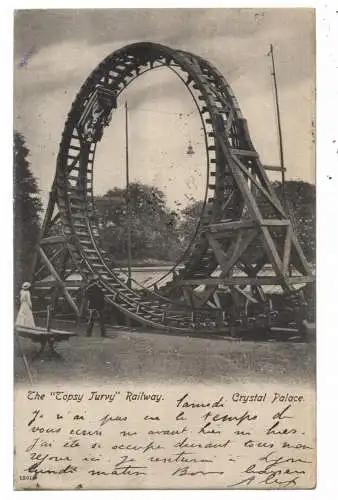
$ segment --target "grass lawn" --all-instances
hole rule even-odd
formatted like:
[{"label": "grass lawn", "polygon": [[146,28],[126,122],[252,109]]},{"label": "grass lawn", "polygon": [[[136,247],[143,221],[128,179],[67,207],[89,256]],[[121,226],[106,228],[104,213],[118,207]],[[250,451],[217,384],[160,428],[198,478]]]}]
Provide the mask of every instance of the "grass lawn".
[{"label": "grass lawn", "polygon": [[[88,338],[84,336],[84,328],[81,326],[78,336],[68,341],[57,344],[56,349],[62,358],[49,360],[31,360],[38,349],[37,345],[26,339],[20,339],[21,346],[28,360],[34,383],[56,382],[60,383],[80,381],[90,383],[110,384],[116,382],[135,382],[210,383],[223,383],[260,381],[298,383],[315,383],[315,344],[295,342],[261,342],[190,337],[145,331],[128,330],[122,327],[108,327],[108,338],[101,339],[96,326],[92,337]],[[23,360],[16,345],[15,349],[14,372],[15,382],[24,383],[28,381]],[[74,323],[61,322],[52,326],[65,330],[74,331]]]}]

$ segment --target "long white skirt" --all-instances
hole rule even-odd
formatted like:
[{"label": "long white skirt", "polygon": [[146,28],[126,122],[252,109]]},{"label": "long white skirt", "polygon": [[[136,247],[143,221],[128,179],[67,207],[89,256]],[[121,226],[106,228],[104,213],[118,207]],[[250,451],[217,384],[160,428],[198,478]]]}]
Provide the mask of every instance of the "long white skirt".
[{"label": "long white skirt", "polygon": [[16,323],[17,326],[22,326],[31,327],[31,328],[35,327],[35,323],[32,311],[29,306],[27,302],[23,302],[21,305],[17,316]]}]

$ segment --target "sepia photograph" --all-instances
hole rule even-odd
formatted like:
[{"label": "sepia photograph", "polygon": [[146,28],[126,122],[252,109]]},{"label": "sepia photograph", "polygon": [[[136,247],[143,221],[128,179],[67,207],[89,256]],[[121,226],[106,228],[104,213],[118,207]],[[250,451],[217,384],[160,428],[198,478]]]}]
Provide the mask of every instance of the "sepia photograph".
[{"label": "sepia photograph", "polygon": [[[14,15],[14,209],[14,378],[16,433],[15,488],[77,489],[178,487],[313,488],[315,484],[316,277],[316,117],[315,113],[316,49],[316,14],[312,8],[237,8],[75,9],[15,10]],[[60,455],[58,446],[78,448],[76,457],[102,435],[116,421],[123,439],[144,432],[156,438],[149,443],[111,445],[113,450],[125,450],[109,473],[97,464],[104,459],[84,456],[83,470],[70,456]],[[61,408],[69,408],[78,424],[90,416],[87,427],[67,429],[67,442],[50,441],[50,433],[61,436],[66,428],[56,422],[66,417]],[[221,436],[217,426],[231,422],[234,435],[248,437],[229,451],[232,440]],[[237,472],[229,473],[219,467],[225,455]],[[154,454],[144,466],[134,462],[150,450]],[[174,431],[169,425],[186,420],[185,411],[189,413],[188,423]],[[119,415],[105,412],[123,399]],[[169,471],[163,475],[152,476],[159,466]],[[181,452],[173,458],[167,444]],[[284,455],[302,450],[303,456]],[[133,430],[122,425],[133,421]],[[90,427],[97,417],[99,428]],[[144,431],[150,420],[154,428]],[[209,458],[206,449],[215,451]]]}]

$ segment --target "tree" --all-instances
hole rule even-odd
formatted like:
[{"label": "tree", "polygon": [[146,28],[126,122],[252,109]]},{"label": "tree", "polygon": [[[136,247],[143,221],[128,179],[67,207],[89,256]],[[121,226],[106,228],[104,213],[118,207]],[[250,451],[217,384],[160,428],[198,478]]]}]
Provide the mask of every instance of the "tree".
[{"label": "tree", "polygon": [[19,132],[14,131],[14,157],[13,161],[14,165],[14,283],[16,291],[22,282],[30,279],[31,264],[40,229],[40,214],[42,210],[42,203],[38,196],[39,191],[36,180],[30,169],[30,164],[28,160],[29,150],[26,145],[24,137]]},{"label": "tree", "polygon": [[100,235],[103,246],[112,256],[116,260],[126,262],[127,250],[127,228],[129,223],[131,230],[131,246],[133,261],[139,262],[148,259],[175,261],[179,247],[179,242],[177,230],[178,215],[167,207],[164,193],[156,187],[135,182],[130,184],[128,196],[129,208],[129,215],[128,217],[126,198],[127,194],[125,189],[117,188],[108,191],[104,196],[95,198],[100,230]]},{"label": "tree", "polygon": [[182,249],[187,248],[195,234],[197,227],[199,221],[201,217],[204,204],[204,201],[194,201],[182,210],[182,219],[179,228],[180,237],[181,241]]},{"label": "tree", "polygon": [[[287,203],[287,207],[291,220],[293,224],[301,246],[307,259],[313,263],[315,259],[315,250],[316,212],[316,190],[314,185],[300,180],[291,180],[285,182],[285,195]],[[283,201],[282,194],[282,187],[280,182],[275,182],[273,185],[280,199]]]}]

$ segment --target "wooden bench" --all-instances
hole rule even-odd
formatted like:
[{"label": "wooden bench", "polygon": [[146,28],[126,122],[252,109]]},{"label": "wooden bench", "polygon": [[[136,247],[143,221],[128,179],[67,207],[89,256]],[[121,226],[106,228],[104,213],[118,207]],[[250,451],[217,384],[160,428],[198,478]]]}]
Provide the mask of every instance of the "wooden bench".
[{"label": "wooden bench", "polygon": [[47,328],[37,327],[37,326],[33,328],[24,326],[15,326],[15,330],[17,335],[24,338],[28,338],[34,342],[40,343],[40,349],[34,357],[35,358],[41,358],[45,355],[49,358],[60,358],[61,356],[56,352],[53,345],[57,342],[69,340],[69,338],[76,336],[77,334],[73,332],[64,331],[60,330],[52,329],[47,330]]}]

